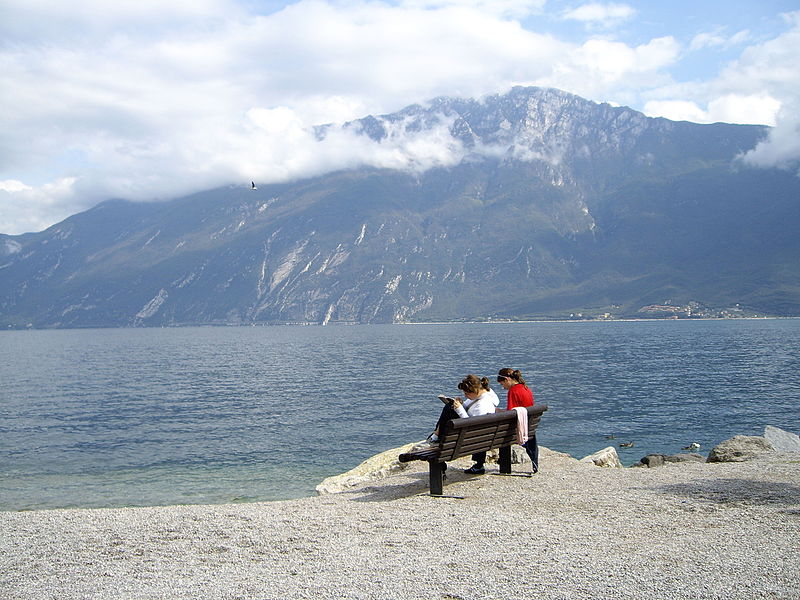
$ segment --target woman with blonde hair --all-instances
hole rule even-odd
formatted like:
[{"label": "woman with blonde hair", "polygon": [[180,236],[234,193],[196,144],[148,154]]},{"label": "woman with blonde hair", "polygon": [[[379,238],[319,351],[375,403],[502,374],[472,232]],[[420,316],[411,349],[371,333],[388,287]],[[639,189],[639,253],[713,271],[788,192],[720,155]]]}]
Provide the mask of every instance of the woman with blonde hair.
[{"label": "woman with blonde hair", "polygon": [[[507,404],[506,409],[511,410],[517,407],[529,407],[534,405],[534,396],[532,392],[526,384],[520,370],[508,368],[501,368],[496,379],[507,392]],[[533,473],[538,472],[538,445],[534,433],[523,446],[532,462],[532,469]]]}]

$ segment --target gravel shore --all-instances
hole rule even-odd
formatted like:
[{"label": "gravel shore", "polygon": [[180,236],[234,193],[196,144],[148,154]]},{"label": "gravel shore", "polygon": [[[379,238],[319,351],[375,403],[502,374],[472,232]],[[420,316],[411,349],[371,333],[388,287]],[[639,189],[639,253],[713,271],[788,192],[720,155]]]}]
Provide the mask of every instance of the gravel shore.
[{"label": "gravel shore", "polygon": [[178,599],[182,598],[257,599],[313,598],[417,599],[754,598],[800,598],[800,454],[767,453],[743,463],[681,463],[650,469],[604,469],[543,449],[540,473],[530,478],[518,476],[466,476],[458,469],[471,463],[463,460],[451,464],[444,494],[464,497],[427,497],[427,465],[416,463],[406,470],[347,492],[298,500],[266,503],[0,513],[0,599]]}]

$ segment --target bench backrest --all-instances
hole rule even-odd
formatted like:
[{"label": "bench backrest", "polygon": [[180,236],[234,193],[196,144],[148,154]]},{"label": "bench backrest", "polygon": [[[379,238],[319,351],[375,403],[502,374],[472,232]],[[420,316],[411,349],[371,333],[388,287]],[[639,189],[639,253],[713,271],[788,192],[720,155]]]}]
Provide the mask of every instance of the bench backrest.
[{"label": "bench backrest", "polygon": [[[444,425],[444,432],[441,438],[441,449],[438,459],[441,463],[478,452],[489,450],[516,443],[517,439],[517,416],[516,411],[511,410],[475,417],[453,419]],[[542,413],[547,410],[547,404],[538,404],[527,408],[528,414],[528,429],[529,435],[534,433],[539,423]]]}]

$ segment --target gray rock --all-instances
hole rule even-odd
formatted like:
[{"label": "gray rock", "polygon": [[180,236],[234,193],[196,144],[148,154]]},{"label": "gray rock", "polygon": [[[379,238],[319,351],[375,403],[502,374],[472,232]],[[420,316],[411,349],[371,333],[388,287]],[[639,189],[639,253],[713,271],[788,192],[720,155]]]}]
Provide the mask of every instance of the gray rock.
[{"label": "gray rock", "polygon": [[679,453],[681,454],[668,455],[664,457],[664,461],[672,463],[691,462],[704,462],[707,460],[702,455],[695,453]]},{"label": "gray rock", "polygon": [[714,447],[708,455],[707,462],[742,462],[750,459],[762,453],[767,452],[774,451],[772,444],[763,437],[757,436],[744,436],[738,435],[723,442]]},{"label": "gray rock", "polygon": [[637,467],[643,467],[654,468],[652,467],[662,466],[667,463],[700,462],[705,462],[706,459],[701,455],[694,453],[683,453],[679,454],[670,455],[656,454],[650,454],[642,458],[638,464],[631,465]]},{"label": "gray rock", "polygon": [[665,465],[665,456],[660,454],[649,454],[641,459],[641,463],[649,468]]},{"label": "gray rock", "polygon": [[776,451],[785,452],[800,453],[800,436],[776,427],[767,425],[765,428],[764,436],[766,440],[772,444]]}]

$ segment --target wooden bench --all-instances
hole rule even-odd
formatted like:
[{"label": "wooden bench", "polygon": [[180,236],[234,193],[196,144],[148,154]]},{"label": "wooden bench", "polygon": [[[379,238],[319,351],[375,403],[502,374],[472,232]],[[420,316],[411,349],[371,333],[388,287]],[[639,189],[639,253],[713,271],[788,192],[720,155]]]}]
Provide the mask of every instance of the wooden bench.
[{"label": "wooden bench", "polygon": [[[430,495],[441,496],[443,492],[443,475],[446,462],[464,456],[499,448],[500,452],[499,463],[500,473],[506,474],[511,473],[511,445],[517,442],[517,412],[512,410],[474,417],[453,419],[447,422],[440,433],[439,445],[426,449],[399,454],[399,462],[409,462],[422,459],[429,463],[430,481]],[[543,412],[547,410],[547,404],[538,404],[528,408],[528,433],[529,437],[535,433]]]}]

